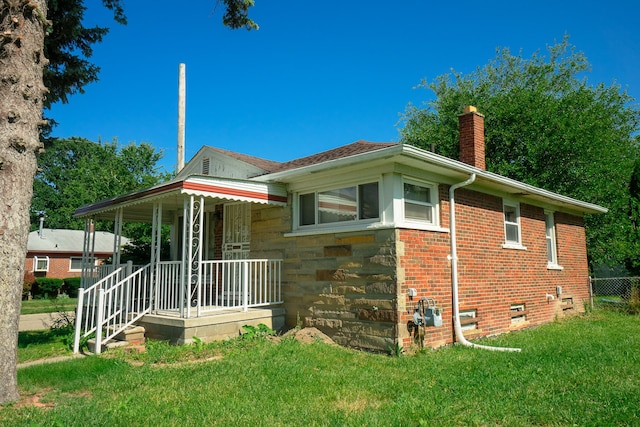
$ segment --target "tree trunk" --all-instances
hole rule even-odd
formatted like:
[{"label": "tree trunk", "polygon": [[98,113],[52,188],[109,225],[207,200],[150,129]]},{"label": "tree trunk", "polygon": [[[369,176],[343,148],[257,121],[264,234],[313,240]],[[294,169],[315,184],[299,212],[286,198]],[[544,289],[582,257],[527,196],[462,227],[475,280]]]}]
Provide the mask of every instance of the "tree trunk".
[{"label": "tree trunk", "polygon": [[17,381],[17,343],[25,260],[29,228],[29,213],[33,189],[33,181],[37,166],[36,157],[42,146],[39,138],[42,121],[43,98],[46,91],[43,82],[43,70],[47,63],[43,53],[45,29],[48,25],[46,18],[46,0],[0,0],[0,404],[17,400],[19,396]]}]

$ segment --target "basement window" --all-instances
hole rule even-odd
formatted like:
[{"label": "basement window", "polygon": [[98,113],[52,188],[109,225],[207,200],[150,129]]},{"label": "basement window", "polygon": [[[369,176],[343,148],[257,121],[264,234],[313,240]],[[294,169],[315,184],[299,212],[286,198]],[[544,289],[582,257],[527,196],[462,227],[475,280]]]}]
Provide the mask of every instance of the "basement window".
[{"label": "basement window", "polygon": [[37,272],[47,272],[49,268],[49,257],[47,256],[35,256],[34,259],[34,271]]},{"label": "basement window", "polygon": [[520,304],[512,304],[510,307],[511,324],[517,324],[521,323],[526,322],[526,307],[524,303]]},{"label": "basement window", "polygon": [[478,329],[477,310],[474,309],[470,310],[462,310],[459,312],[461,328],[463,332],[464,331],[474,330]]}]

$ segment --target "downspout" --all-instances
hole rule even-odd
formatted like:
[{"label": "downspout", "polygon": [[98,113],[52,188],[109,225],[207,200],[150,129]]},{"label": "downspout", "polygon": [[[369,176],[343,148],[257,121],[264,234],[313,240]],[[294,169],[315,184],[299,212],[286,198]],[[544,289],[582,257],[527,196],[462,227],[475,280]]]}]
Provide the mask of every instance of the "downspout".
[{"label": "downspout", "polygon": [[469,342],[463,335],[460,319],[458,291],[457,251],[456,236],[455,213],[455,204],[454,193],[456,189],[472,184],[476,180],[476,175],[474,172],[468,179],[462,182],[452,185],[449,190],[450,226],[451,265],[452,285],[452,299],[455,335],[457,342],[465,346],[495,351],[501,351],[520,352],[521,348],[512,348],[485,346]]}]

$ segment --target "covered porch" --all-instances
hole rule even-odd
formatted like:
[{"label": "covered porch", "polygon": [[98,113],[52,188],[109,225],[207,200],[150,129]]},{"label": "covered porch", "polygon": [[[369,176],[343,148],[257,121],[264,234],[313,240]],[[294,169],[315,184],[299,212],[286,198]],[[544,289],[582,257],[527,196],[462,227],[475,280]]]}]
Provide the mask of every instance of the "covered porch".
[{"label": "covered porch", "polygon": [[[207,340],[237,334],[242,324],[265,324],[275,329],[284,325],[284,310],[277,306],[282,303],[281,289],[282,259],[251,258],[251,204],[258,203],[286,206],[286,190],[279,185],[203,176],[191,176],[183,179],[171,181],[145,190],[86,206],[76,210],[76,216],[85,218],[85,235],[81,289],[79,293],[74,351],[78,351],[81,340],[95,335],[96,353],[108,342],[132,324],[145,326],[149,337],[169,340],[178,344],[190,342],[194,336]],[[123,225],[127,222],[152,224],[149,261],[145,266],[121,263],[121,241]],[[115,237],[113,263],[96,267],[92,250],[95,233],[95,220],[113,220]],[[162,227],[170,229],[170,259],[162,259]]]}]

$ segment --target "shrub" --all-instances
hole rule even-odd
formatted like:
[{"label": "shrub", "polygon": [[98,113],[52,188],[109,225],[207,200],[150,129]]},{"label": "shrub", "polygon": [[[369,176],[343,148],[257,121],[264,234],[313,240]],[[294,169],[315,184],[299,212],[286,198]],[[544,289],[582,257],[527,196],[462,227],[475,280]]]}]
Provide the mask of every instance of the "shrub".
[{"label": "shrub", "polygon": [[64,279],[63,290],[68,294],[70,298],[77,298],[78,294],[78,290],[81,284],[81,277],[73,277]]},{"label": "shrub", "polygon": [[61,289],[63,283],[62,279],[42,277],[35,280],[38,286],[39,292],[41,295],[51,298],[56,297],[59,293]]},{"label": "shrub", "polygon": [[24,275],[23,285],[22,298],[23,300],[28,299],[29,295],[33,296],[33,293],[31,292],[35,290],[33,285],[35,284],[36,280],[36,278],[32,272],[26,272]]}]

